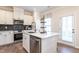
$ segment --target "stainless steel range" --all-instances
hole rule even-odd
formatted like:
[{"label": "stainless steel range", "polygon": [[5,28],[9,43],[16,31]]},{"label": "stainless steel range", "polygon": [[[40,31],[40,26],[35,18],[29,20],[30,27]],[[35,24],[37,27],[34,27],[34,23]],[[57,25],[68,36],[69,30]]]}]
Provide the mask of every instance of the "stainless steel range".
[{"label": "stainless steel range", "polygon": [[23,35],[22,31],[24,28],[23,24],[23,20],[14,20],[14,41],[21,40],[22,40]]}]

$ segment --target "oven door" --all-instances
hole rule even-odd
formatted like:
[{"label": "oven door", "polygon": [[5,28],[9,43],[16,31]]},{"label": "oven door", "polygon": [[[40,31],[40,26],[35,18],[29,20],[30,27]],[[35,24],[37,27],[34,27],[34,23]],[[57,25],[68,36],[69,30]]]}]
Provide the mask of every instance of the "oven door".
[{"label": "oven door", "polygon": [[17,33],[19,34],[14,34],[14,41],[21,40],[22,40],[22,36],[23,37],[22,33]]}]

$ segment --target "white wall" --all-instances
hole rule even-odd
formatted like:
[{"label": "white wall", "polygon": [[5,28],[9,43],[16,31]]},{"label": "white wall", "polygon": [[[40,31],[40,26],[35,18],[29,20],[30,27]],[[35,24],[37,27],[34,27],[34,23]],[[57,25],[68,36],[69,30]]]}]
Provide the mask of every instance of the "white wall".
[{"label": "white wall", "polygon": [[74,28],[75,30],[75,39],[74,44],[72,44],[67,42],[63,42],[61,39],[61,37],[58,41],[63,43],[66,44],[74,46],[75,45],[76,48],[79,48],[79,7],[68,7],[64,6],[66,7],[59,7],[55,9],[53,9],[43,13],[42,14],[52,13],[52,31],[55,32],[59,32],[61,28],[60,26],[61,24],[61,17],[64,16],[68,16],[73,15],[75,20],[74,22],[75,24]]},{"label": "white wall", "polygon": [[39,12],[35,9],[33,13],[34,20],[36,24],[36,32],[39,32],[40,30],[40,16]]}]

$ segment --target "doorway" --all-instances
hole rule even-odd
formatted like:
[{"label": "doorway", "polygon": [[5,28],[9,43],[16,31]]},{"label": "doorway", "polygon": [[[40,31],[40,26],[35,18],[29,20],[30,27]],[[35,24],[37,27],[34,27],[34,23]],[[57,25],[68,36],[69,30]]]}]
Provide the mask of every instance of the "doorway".
[{"label": "doorway", "polygon": [[74,16],[64,16],[66,17],[62,17],[62,30],[61,37],[62,35],[62,40],[68,43],[70,43],[74,44]]}]

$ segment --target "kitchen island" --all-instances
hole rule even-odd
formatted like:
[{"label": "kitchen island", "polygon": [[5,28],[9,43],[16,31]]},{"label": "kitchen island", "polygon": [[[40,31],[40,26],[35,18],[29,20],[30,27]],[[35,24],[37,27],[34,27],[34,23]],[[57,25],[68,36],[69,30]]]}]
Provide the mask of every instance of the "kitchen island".
[{"label": "kitchen island", "polygon": [[40,32],[36,33],[27,33],[26,31],[22,32],[24,33],[23,38],[24,36],[23,41],[23,47],[28,51],[26,52],[33,53],[53,53],[57,52],[57,43],[58,35],[60,34],[56,33],[51,33],[53,32],[45,33],[38,33]]}]

